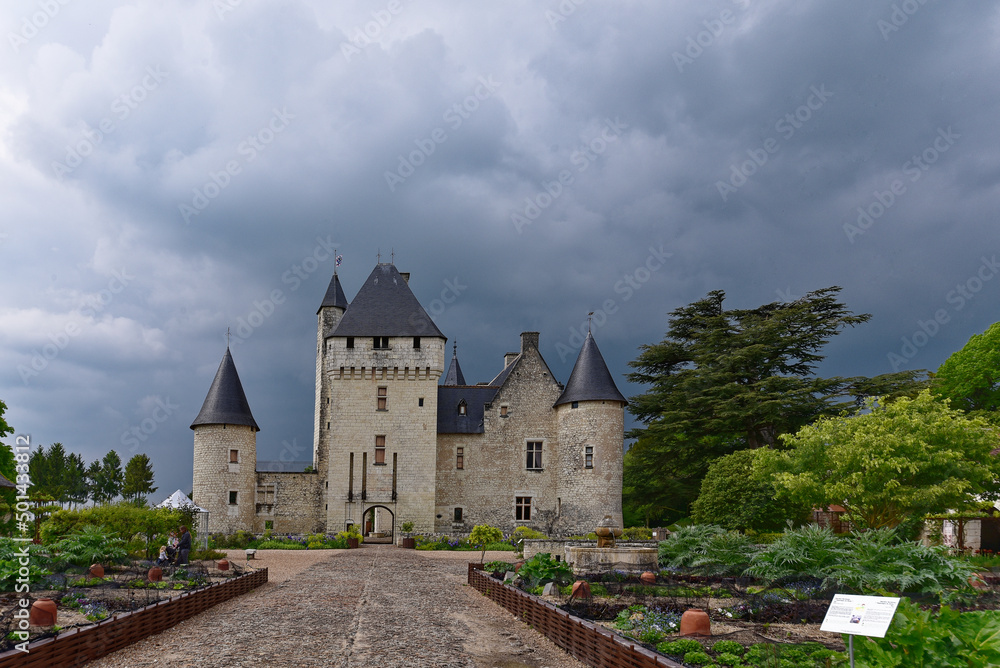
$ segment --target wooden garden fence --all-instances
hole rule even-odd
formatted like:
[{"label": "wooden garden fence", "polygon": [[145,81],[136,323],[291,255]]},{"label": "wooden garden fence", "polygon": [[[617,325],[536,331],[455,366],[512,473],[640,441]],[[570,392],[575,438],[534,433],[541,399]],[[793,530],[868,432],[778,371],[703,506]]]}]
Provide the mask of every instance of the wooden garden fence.
[{"label": "wooden garden fence", "polygon": [[119,650],[146,637],[163,631],[217,604],[255,589],[268,581],[267,568],[240,576],[132,611],[116,614],[91,626],[73,629],[54,637],[43,639],[30,644],[28,653],[12,650],[0,654],[0,668],[14,667],[23,668],[50,668],[54,666],[77,666]]},{"label": "wooden garden fence", "polygon": [[468,583],[478,591],[506,609],[582,662],[597,668],[650,668],[661,667],[684,668],[681,664],[655,653],[592,622],[578,618],[537,597],[504,583],[481,570],[481,564],[470,563],[468,567]]}]

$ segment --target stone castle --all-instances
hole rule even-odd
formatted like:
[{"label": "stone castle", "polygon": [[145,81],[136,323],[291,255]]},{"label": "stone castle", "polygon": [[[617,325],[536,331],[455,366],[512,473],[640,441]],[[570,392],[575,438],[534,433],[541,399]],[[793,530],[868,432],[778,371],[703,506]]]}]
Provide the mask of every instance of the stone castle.
[{"label": "stone castle", "polygon": [[566,386],[557,381],[539,352],[537,331],[521,333],[520,351],[505,354],[501,371],[488,383],[467,385],[455,352],[446,371],[446,339],[411,292],[408,273],[400,273],[392,263],[378,263],[352,302],[348,302],[336,271],[318,312],[313,462],[279,471],[258,470],[255,422],[228,347],[201,410],[191,426],[194,431],[193,501],[208,511],[208,531],[230,533],[240,530],[291,533],[336,532],[354,524],[366,534],[394,538],[403,522],[412,522],[415,533],[466,534],[477,524],[489,524],[510,531],[523,524],[551,535],[586,534],[609,513],[620,527],[625,397],[620,393],[591,334],[587,336]]}]

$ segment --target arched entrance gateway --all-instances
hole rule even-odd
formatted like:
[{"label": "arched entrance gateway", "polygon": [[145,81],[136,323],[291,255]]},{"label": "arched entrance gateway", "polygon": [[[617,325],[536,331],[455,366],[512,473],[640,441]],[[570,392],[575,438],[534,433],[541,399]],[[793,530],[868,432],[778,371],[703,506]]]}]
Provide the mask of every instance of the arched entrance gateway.
[{"label": "arched entrance gateway", "polygon": [[385,505],[377,504],[363,507],[361,529],[365,542],[393,544],[394,540],[395,521],[394,512]]}]

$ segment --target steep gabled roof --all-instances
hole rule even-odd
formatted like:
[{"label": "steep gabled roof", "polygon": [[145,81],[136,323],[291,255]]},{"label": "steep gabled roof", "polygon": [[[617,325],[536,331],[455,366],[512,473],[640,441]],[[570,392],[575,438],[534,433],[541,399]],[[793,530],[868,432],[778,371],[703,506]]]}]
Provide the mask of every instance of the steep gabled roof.
[{"label": "steep gabled roof", "polygon": [[336,307],[345,309],[350,305],[339,280],[338,274],[334,273],[322,302],[317,312],[323,308],[328,307]]},{"label": "steep gabled roof", "polygon": [[564,390],[554,406],[577,401],[608,400],[628,403],[618,389],[591,333],[589,331]]},{"label": "steep gabled roof", "polygon": [[457,358],[457,345],[443,384],[444,386],[463,386],[467,384]]},{"label": "steep gabled roof", "polygon": [[[438,407],[437,434],[471,434],[484,433],[484,420],[485,404],[492,402],[497,393],[499,388],[491,386],[472,386],[456,387],[438,386]],[[460,414],[458,408],[464,400],[466,407],[465,415]]]},{"label": "steep gabled roof", "polygon": [[329,336],[422,336],[446,338],[427,314],[409,288],[406,281],[392,264],[380,263],[373,270],[344,314],[336,328]]},{"label": "steep gabled roof", "polygon": [[253,427],[254,431],[261,431],[253,417],[228,346],[200,412],[190,427],[194,429],[197,425],[220,424],[246,425]]}]

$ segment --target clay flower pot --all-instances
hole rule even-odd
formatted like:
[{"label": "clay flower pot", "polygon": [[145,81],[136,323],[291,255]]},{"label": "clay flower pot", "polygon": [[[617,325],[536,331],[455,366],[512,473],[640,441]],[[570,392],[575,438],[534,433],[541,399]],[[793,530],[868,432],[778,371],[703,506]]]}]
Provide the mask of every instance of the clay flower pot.
[{"label": "clay flower pot", "polygon": [[39,599],[33,603],[30,610],[29,621],[30,625],[41,626],[52,626],[56,624],[57,614],[57,605],[52,599]]},{"label": "clay flower pot", "polygon": [[230,565],[227,559],[223,559],[217,562],[217,568],[221,571],[225,571],[229,570]]},{"label": "clay flower pot", "polygon": [[105,571],[102,565],[98,564],[93,564],[89,570],[91,577],[96,578],[103,578],[105,574]]},{"label": "clay flower pot", "polygon": [[646,571],[641,574],[640,578],[640,582],[645,585],[655,585],[656,581],[656,576],[652,572]]},{"label": "clay flower pot", "polygon": [[148,580],[151,582],[157,582],[162,581],[162,570],[159,566],[155,566],[150,568],[147,574]]},{"label": "clay flower pot", "polygon": [[579,580],[573,583],[570,599],[571,601],[575,598],[588,599],[592,598],[591,588],[589,582],[583,580]]},{"label": "clay flower pot", "polygon": [[513,569],[516,574],[522,566],[526,563],[523,559],[519,561],[515,562],[514,567]]},{"label": "clay flower pot", "polygon": [[690,609],[685,611],[682,615],[679,634],[682,636],[710,636],[711,634],[709,617],[706,611],[699,609]]}]

